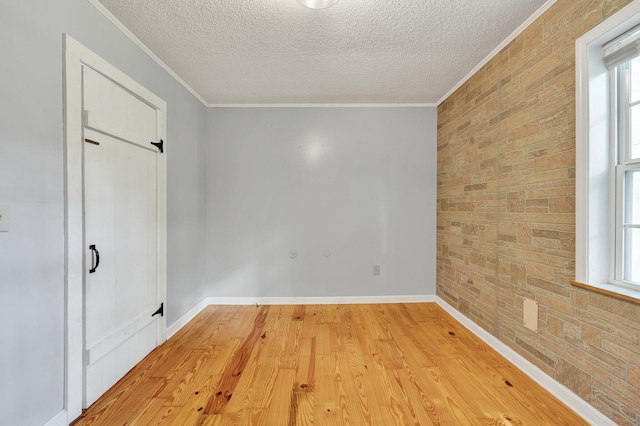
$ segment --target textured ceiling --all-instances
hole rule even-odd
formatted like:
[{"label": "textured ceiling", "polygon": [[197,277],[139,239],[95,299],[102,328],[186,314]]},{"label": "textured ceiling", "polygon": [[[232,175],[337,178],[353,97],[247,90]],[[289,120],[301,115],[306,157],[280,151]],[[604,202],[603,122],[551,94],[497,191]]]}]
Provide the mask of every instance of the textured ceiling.
[{"label": "textured ceiling", "polygon": [[544,4],[546,0],[340,0],[332,8],[313,10],[303,7],[295,0],[100,0],[101,4],[203,98],[210,104],[409,103],[435,103],[453,87],[532,14]]}]

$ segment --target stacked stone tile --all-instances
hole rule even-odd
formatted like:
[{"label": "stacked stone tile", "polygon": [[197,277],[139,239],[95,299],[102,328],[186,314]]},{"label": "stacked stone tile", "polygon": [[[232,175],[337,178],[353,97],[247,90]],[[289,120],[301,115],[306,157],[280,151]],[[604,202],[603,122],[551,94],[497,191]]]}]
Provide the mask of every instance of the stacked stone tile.
[{"label": "stacked stone tile", "polygon": [[[437,293],[443,299],[619,424],[638,425],[640,421],[640,305],[570,286],[575,269],[575,39],[627,4],[630,0],[620,1],[559,0],[438,107],[438,184]],[[537,300],[540,308],[539,331],[535,333],[522,326],[522,304],[525,297]]]}]

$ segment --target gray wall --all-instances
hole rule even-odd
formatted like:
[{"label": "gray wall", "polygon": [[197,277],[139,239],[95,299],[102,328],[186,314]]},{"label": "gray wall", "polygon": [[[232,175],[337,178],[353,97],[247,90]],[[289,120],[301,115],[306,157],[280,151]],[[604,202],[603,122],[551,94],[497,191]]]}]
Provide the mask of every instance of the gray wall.
[{"label": "gray wall", "polygon": [[[69,34],[168,102],[168,284],[167,321],[169,325],[206,296],[313,296],[434,294],[436,158],[436,108],[389,109],[385,108],[207,109],[84,0],[31,0],[27,2],[0,0],[0,29],[2,64],[0,71],[0,202],[11,205],[11,231],[0,235],[0,321],[5,325],[0,332],[0,425],[42,425],[63,408],[64,364],[64,269],[62,83],[62,32]],[[381,264],[381,277],[372,277],[372,264]],[[288,250],[298,250],[297,259],[289,259]]]},{"label": "gray wall", "polygon": [[64,344],[64,276],[62,80],[62,33],[68,33],[168,102],[168,257],[168,325],[201,300],[205,242],[206,208],[203,197],[206,191],[206,108],[130,41],[85,0],[0,0],[0,162],[0,202],[11,205],[11,231],[0,235],[0,323],[4,324],[0,334],[0,425],[42,425],[63,408]]},{"label": "gray wall", "polygon": [[[436,108],[211,108],[208,114],[208,181],[207,186],[208,252],[207,284],[209,296],[363,296],[435,294],[436,170]],[[373,276],[373,264],[381,265],[381,276]],[[288,257],[291,250],[298,252],[295,260]]]}]

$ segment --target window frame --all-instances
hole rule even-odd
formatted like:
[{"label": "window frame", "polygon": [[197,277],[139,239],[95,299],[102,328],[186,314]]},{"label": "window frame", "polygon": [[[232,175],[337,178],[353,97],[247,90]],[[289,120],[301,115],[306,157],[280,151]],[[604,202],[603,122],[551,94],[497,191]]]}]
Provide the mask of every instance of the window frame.
[{"label": "window frame", "polygon": [[611,73],[603,64],[603,45],[640,24],[640,1],[635,0],[587,32],[576,40],[576,219],[575,278],[574,285],[636,302],[640,301],[640,286],[613,280],[615,267],[611,259],[611,251],[615,243],[611,241],[616,222],[611,200],[616,195],[615,178],[612,174],[612,139],[618,130],[611,123],[615,105],[611,102],[613,87]]},{"label": "window frame", "polygon": [[611,273],[610,280],[612,284],[634,288],[639,288],[640,284],[627,279],[628,275],[625,271],[628,256],[625,233],[628,226],[626,217],[627,211],[627,172],[636,170],[640,170],[640,158],[631,158],[631,124],[630,112],[633,107],[640,105],[640,100],[632,102],[630,94],[632,89],[631,61],[628,61],[611,70],[611,80],[613,86],[611,92],[612,109],[611,138],[610,142],[612,164],[611,168],[612,192],[611,212],[615,220],[615,225],[612,229],[610,239],[612,246],[610,263],[611,267]]}]

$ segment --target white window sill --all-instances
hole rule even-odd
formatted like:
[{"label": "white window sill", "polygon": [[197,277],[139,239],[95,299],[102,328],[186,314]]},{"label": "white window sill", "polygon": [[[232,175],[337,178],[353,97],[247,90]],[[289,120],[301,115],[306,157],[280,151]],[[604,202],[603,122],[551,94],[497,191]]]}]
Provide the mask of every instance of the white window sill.
[{"label": "white window sill", "polygon": [[571,285],[599,293],[608,295],[620,299],[640,304],[640,289],[634,289],[618,286],[611,284],[587,284],[574,281],[570,281]]}]

